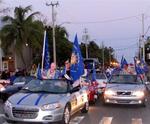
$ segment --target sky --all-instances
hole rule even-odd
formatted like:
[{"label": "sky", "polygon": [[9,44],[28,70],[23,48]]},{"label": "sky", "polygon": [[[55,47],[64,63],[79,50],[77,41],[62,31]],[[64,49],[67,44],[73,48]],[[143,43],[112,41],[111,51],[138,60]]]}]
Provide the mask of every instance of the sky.
[{"label": "sky", "polygon": [[[50,3],[51,1],[55,3],[55,2],[59,1],[59,6],[55,7],[56,19],[56,24],[62,26],[66,28],[69,34],[69,39],[73,42],[76,32],[78,35],[79,41],[83,43],[82,38],[84,34],[84,29],[87,28],[89,37],[89,40],[95,40],[96,43],[101,46],[102,41],[106,47],[112,46],[115,50],[115,55],[120,62],[122,55],[126,58],[128,62],[133,62],[133,58],[138,51],[139,38],[142,33],[142,12],[144,15],[144,31],[145,33],[150,25],[150,0],[56,0],[58,1],[48,0],[3,0],[3,6],[10,7],[12,11],[17,6],[21,6],[25,7],[29,5],[32,5],[33,12],[38,10],[42,14],[41,18],[46,18],[49,25],[52,22],[51,17],[51,6],[46,6],[46,2]],[[150,31],[146,33],[146,36],[150,35]],[[65,22],[71,22],[69,24]]]}]

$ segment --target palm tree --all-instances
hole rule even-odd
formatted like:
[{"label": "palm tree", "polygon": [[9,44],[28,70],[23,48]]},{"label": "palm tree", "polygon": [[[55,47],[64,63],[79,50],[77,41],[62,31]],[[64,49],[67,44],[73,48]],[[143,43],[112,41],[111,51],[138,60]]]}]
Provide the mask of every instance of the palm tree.
[{"label": "palm tree", "polygon": [[16,54],[20,56],[23,63],[26,68],[26,64],[25,59],[23,53],[23,46],[24,48],[25,44],[28,44],[29,47],[35,49],[41,47],[44,27],[42,22],[34,20],[34,16],[40,13],[38,12],[36,12],[29,14],[30,11],[32,11],[31,6],[28,6],[24,8],[20,7],[16,7],[14,11],[14,17],[9,16],[5,16],[2,18],[2,22],[5,24],[2,28],[0,32],[0,36],[2,44],[1,45],[3,46],[1,46],[5,53],[7,54],[9,52],[7,52],[10,47],[14,45],[14,47]]}]

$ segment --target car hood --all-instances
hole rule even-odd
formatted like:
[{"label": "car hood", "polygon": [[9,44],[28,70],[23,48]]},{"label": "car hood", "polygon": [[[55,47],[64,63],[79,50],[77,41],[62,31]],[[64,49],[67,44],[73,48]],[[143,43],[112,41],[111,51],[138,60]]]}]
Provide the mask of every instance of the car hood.
[{"label": "car hood", "polygon": [[141,90],[145,90],[145,85],[143,84],[107,84],[106,89],[110,89],[116,91],[132,91]]},{"label": "car hood", "polygon": [[15,94],[8,99],[12,104],[17,105],[24,105],[33,106],[35,105],[40,106],[45,104],[58,102],[59,100],[63,98],[64,94],[56,94],[40,93],[19,93]]}]

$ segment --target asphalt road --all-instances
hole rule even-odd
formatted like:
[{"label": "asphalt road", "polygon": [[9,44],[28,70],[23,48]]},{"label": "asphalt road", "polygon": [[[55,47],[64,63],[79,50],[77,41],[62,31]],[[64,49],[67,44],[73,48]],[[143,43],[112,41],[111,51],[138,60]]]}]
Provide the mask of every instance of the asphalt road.
[{"label": "asphalt road", "polygon": [[[71,119],[71,120],[70,124],[150,124],[150,96],[148,99],[147,106],[145,107],[138,106],[132,105],[133,106],[115,105],[109,105],[105,106],[101,104],[100,98],[95,105],[91,105],[90,108],[89,112],[86,114],[82,114],[79,112],[74,115]],[[0,102],[0,124],[7,124],[5,121],[3,117],[3,104],[4,103]]]}]

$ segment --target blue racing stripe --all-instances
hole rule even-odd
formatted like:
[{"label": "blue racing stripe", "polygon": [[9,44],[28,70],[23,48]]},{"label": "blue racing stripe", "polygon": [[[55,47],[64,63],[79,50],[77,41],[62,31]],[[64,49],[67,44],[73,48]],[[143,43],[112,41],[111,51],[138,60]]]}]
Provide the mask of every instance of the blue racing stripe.
[{"label": "blue racing stripe", "polygon": [[24,99],[32,94],[31,92],[30,94],[28,94],[21,98],[17,103],[17,105],[21,103]]},{"label": "blue racing stripe", "polygon": [[38,104],[42,97],[42,96],[46,95],[43,93],[42,94],[41,93],[35,103],[35,105],[39,105]]}]

